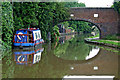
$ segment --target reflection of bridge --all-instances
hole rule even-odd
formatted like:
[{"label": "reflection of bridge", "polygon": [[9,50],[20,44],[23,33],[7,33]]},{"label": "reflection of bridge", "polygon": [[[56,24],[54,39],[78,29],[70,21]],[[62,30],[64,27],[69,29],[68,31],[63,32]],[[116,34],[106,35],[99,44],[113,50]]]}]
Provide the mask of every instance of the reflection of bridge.
[{"label": "reflection of bridge", "polygon": [[119,20],[119,14],[116,12],[118,11],[116,11],[112,8],[80,8],[76,7],[78,8],[72,8],[70,9],[71,17],[70,19],[72,20],[85,21],[89,22],[94,24],[99,28],[101,36],[100,37],[100,38],[104,38],[105,36],[110,34],[114,34],[118,33],[118,28],[119,30],[118,26]]},{"label": "reflection of bridge", "polygon": [[[70,68],[69,69],[67,73],[67,74],[74,75],[113,75],[117,77],[118,77],[118,54],[113,53],[109,51],[102,49],[101,49],[98,55],[97,55],[93,58],[86,61],[82,61],[78,60],[77,61],[71,60],[65,60],[57,57],[53,54],[51,54],[51,57],[54,58],[54,61],[51,62],[54,62],[55,60],[55,64],[57,62],[61,64],[69,65]],[[96,67],[99,69],[94,69]]]}]

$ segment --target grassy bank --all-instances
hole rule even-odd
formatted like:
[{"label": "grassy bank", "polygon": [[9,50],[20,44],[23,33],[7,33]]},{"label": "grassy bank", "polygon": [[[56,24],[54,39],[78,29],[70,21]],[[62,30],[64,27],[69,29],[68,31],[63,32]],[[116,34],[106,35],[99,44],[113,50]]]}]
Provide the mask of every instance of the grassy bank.
[{"label": "grassy bank", "polygon": [[[120,37],[119,39],[120,35],[120,34],[109,35],[107,36],[103,39],[96,39],[95,38],[99,37],[99,34],[95,35],[97,36],[92,36],[88,37],[89,39],[89,41],[93,42],[91,41],[96,42],[102,44],[112,45],[115,46],[120,47]],[[90,40],[90,38],[91,38],[91,39]],[[93,38],[94,38],[94,39],[93,39]]]},{"label": "grassy bank", "polygon": [[104,40],[113,40],[120,41],[120,34],[115,34],[113,35],[109,35],[104,38]]},{"label": "grassy bank", "polygon": [[92,39],[91,41],[95,41],[101,43],[109,44],[118,46],[119,48],[120,46],[120,41],[107,40],[103,40],[99,39],[99,40]]},{"label": "grassy bank", "polygon": [[96,34],[98,35],[87,37],[90,38],[95,38],[99,37],[99,34]]}]

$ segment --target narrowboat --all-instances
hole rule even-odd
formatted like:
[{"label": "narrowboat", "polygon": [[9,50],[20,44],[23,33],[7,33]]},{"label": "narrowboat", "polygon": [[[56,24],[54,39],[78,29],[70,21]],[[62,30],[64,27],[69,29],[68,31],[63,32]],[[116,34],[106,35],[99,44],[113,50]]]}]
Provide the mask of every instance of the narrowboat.
[{"label": "narrowboat", "polygon": [[15,64],[24,65],[31,65],[36,63],[40,63],[39,62],[41,59],[41,54],[44,50],[44,48],[37,48],[39,49],[29,50],[18,50],[14,51],[14,56],[13,54],[14,57],[14,61],[17,63]]},{"label": "narrowboat", "polygon": [[27,29],[20,29],[15,32],[13,42],[13,44],[16,48],[16,46],[19,47],[23,47],[26,46],[24,47],[34,46],[38,44],[44,43],[44,41],[41,37],[41,31],[39,29],[33,28],[29,28]]}]

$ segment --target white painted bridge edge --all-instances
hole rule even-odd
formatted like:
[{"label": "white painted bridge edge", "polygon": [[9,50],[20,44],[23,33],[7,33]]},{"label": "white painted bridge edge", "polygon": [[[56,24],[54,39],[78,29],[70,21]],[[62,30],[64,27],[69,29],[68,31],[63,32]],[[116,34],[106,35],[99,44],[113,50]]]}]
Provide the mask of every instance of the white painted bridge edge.
[{"label": "white painted bridge edge", "polygon": [[63,80],[114,80],[112,79],[116,76],[67,76],[67,75],[63,77]]}]

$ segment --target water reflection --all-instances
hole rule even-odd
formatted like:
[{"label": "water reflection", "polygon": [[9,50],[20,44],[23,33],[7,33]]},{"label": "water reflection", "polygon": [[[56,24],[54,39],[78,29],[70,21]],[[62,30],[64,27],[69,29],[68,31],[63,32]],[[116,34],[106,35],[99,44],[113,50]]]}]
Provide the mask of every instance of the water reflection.
[{"label": "water reflection", "polygon": [[75,37],[74,35],[74,39],[72,36],[67,37],[65,36],[66,37],[61,37],[59,43],[55,48],[54,53],[57,57],[67,60],[86,60],[90,59],[94,57],[99,53],[100,49],[99,47],[93,45],[89,45],[84,43],[84,38],[85,36],[80,35],[80,36],[79,38],[77,34]]},{"label": "water reflection", "polygon": [[59,43],[61,44],[65,44],[63,43],[67,40],[69,40],[75,37],[75,35],[68,35],[66,36],[61,36],[59,39]]},{"label": "water reflection", "polygon": [[[44,47],[44,51],[42,52],[41,50],[42,57],[40,61],[40,63],[35,64],[31,66],[25,66],[29,64],[28,63],[24,65],[22,63],[22,67],[21,65],[16,65],[16,63],[20,63],[26,60],[26,58],[24,55],[23,57],[22,51],[26,55],[27,53],[24,52],[24,51],[15,50],[14,52],[7,52],[3,52],[4,56],[2,59],[2,78],[43,78],[62,78],[66,75],[90,75],[88,76],[97,75],[104,75],[109,76],[107,75],[112,75],[118,78],[120,76],[118,73],[118,63],[120,56],[118,59],[118,53],[107,50],[111,48],[108,47],[105,49],[98,47],[97,46],[84,43],[83,39],[84,37],[80,35],[81,36],[75,36],[75,37],[68,40],[64,40],[64,43],[60,44],[62,43],[53,44],[53,43],[44,44],[42,47]],[[25,51],[30,53],[27,55],[27,60],[30,61],[31,59],[31,63],[29,63],[30,65],[33,64],[34,60],[32,60],[30,56],[32,53],[32,51],[35,52],[36,48],[35,50],[27,50]],[[18,57],[17,54],[12,55],[12,53],[16,53],[15,52],[19,52]],[[86,60],[86,56],[87,58],[89,60]],[[17,60],[18,58],[18,62],[16,62]],[[40,47],[38,48],[39,50],[40,48]],[[97,50],[98,51],[98,55],[97,52]],[[34,56],[33,59],[35,59]],[[17,58],[14,57],[16,56]],[[95,51],[96,53],[94,53]],[[57,47],[54,47],[55,46]],[[39,59],[38,60],[39,62]]]},{"label": "water reflection", "polygon": [[86,56],[86,60],[90,59],[96,56],[100,50],[100,48],[96,46],[94,48],[93,47],[91,51],[90,51],[88,56]]},{"label": "water reflection", "polygon": [[41,53],[43,52],[44,48],[39,48],[38,46],[38,48],[31,50],[15,50],[14,53],[14,60],[16,63],[17,64],[23,65],[24,64],[28,65],[29,63],[29,65],[37,63],[39,63],[39,62],[41,59]]}]

